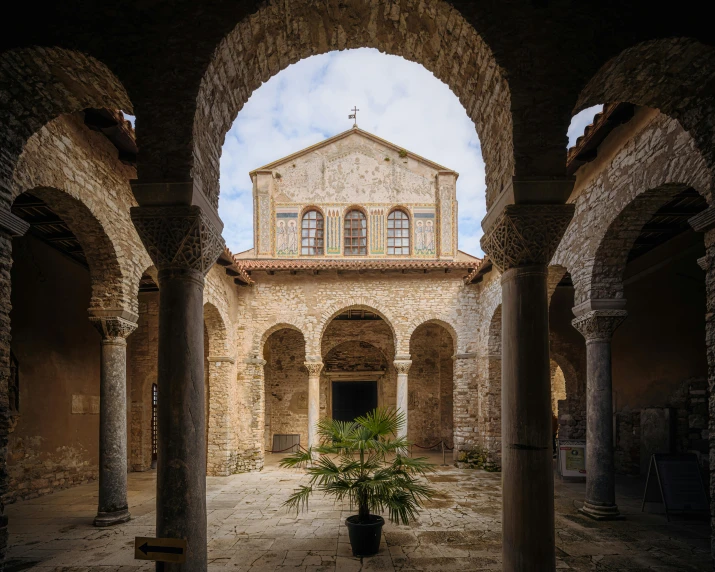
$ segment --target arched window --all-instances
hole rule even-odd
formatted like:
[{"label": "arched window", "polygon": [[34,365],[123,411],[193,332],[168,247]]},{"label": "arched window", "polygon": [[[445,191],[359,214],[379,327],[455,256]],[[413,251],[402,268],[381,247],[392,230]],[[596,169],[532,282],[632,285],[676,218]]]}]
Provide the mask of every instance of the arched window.
[{"label": "arched window", "polygon": [[410,255],[410,223],[409,216],[402,210],[396,209],[389,213],[387,224],[387,255]]},{"label": "arched window", "polygon": [[301,238],[301,254],[309,256],[323,255],[324,251],[324,221],[323,216],[318,210],[310,210],[304,214],[302,219]]},{"label": "arched window", "polygon": [[355,209],[350,211],[345,215],[344,224],[344,254],[350,256],[363,256],[367,255],[367,232],[366,217],[362,211]]}]

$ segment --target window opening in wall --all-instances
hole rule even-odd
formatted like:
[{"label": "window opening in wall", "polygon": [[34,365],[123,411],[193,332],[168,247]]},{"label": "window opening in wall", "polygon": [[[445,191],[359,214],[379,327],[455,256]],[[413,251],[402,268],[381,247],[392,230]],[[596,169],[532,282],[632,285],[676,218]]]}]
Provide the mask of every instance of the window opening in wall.
[{"label": "window opening in wall", "polygon": [[158,388],[157,384],[152,384],[152,406],[151,429],[152,433],[151,437],[152,441],[152,461],[155,462],[158,457],[158,442],[157,438],[158,430],[157,409],[158,397]]},{"label": "window opening in wall", "polygon": [[388,217],[387,251],[388,255],[410,255],[410,223],[408,215],[403,211],[398,209],[391,212]]},{"label": "window opening in wall", "polygon": [[324,252],[324,220],[322,214],[315,210],[310,210],[302,217],[301,234],[301,254],[307,256],[321,256]]},{"label": "window opening in wall", "polygon": [[346,214],[344,222],[344,255],[363,256],[367,255],[367,236],[366,217],[360,210],[351,210]]},{"label": "window opening in wall", "polygon": [[14,353],[11,350],[10,359],[10,377],[8,385],[8,391],[9,407],[11,412],[19,412],[19,392],[20,388],[19,381],[19,363]]}]

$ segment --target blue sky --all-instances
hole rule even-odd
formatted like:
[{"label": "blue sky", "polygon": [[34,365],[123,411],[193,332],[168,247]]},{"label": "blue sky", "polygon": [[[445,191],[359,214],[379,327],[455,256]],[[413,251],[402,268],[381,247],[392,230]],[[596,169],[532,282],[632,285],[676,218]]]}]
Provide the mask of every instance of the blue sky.
[{"label": "blue sky", "polygon": [[[482,255],[479,243],[482,233],[480,223],[485,214],[485,175],[479,140],[473,123],[456,97],[447,86],[418,64],[366,48],[310,57],[290,66],[257,89],[238,115],[226,138],[222,152],[219,213],[225,225],[223,234],[228,247],[236,253],[253,247],[252,212],[252,190],[249,171],[348,129],[353,125],[347,114],[357,104],[359,127],[460,173],[457,183],[457,196],[459,203],[459,248],[475,255]],[[572,143],[599,110],[592,108],[576,116],[568,134]]]}]

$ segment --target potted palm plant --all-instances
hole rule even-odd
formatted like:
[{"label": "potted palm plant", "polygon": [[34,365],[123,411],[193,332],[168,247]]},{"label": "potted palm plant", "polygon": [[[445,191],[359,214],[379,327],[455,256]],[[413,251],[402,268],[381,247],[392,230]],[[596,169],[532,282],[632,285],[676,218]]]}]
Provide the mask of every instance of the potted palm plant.
[{"label": "potted palm plant", "polygon": [[397,524],[408,524],[416,515],[423,501],[433,498],[435,490],[419,478],[434,470],[434,465],[428,463],[426,458],[412,458],[407,455],[409,444],[405,437],[396,437],[406,421],[404,414],[391,409],[377,409],[351,422],[323,419],[318,424],[319,445],[311,450],[297,452],[281,460],[281,467],[305,467],[309,477],[309,484],[299,487],[283,505],[298,510],[307,509],[308,499],[313,492],[322,492],[335,497],[336,501],[348,500],[351,507],[357,507],[359,513],[345,519],[354,556],[368,556],[378,553],[384,519],[378,514],[387,511],[390,520]]}]

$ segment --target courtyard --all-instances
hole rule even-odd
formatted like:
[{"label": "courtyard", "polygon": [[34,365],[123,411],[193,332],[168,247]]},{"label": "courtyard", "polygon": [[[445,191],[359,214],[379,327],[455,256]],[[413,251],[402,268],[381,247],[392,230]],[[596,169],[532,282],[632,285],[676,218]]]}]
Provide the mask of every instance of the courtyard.
[{"label": "courtyard", "polygon": [[[501,570],[501,474],[439,466],[430,479],[439,492],[410,526],[385,525],[380,553],[372,558],[353,558],[343,521],[352,511],[319,498],[297,517],[280,506],[303,477],[302,472],[278,468],[279,455],[268,455],[262,472],[207,478],[208,570],[257,571],[289,570],[324,571]],[[125,524],[103,529],[92,526],[97,504],[97,484],[84,485],[9,506],[10,532],[7,570],[150,570],[155,563],[134,560],[134,537],[155,535],[155,471],[129,474],[129,501],[132,520]],[[618,482],[618,503],[626,521],[596,522],[579,515],[576,510],[582,502],[586,485],[575,483],[564,484],[557,478],[555,489],[557,568],[566,570],[683,571],[710,570],[709,524],[676,518],[668,523],[663,515],[640,513],[642,481],[628,478]],[[441,456],[434,455],[433,463],[441,464]]]}]

